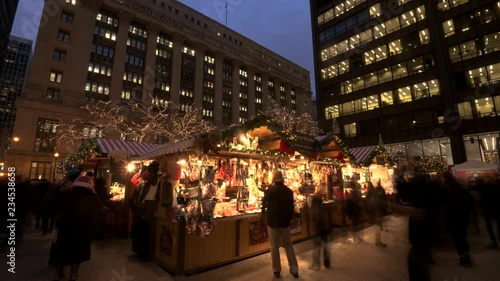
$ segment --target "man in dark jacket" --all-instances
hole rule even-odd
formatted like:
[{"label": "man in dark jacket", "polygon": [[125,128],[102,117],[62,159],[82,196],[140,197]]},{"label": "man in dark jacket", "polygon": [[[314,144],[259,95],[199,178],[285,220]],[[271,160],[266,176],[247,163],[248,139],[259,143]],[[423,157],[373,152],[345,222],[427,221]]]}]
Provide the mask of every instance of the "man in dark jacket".
[{"label": "man in dark jacket", "polygon": [[262,214],[265,216],[270,240],[273,272],[276,278],[280,277],[281,268],[279,248],[281,244],[285,249],[291,274],[296,278],[298,278],[298,265],[291,239],[290,226],[294,211],[294,204],[293,193],[288,187],[284,185],[284,180],[281,171],[274,171],[273,178],[274,186],[271,186],[265,193],[262,203]]},{"label": "man in dark jacket", "polygon": [[316,229],[317,235],[314,239],[315,246],[313,252],[313,260],[312,264],[309,269],[314,270],[319,270],[321,261],[321,250],[323,247],[324,259],[324,264],[325,268],[330,268],[331,264],[331,256],[328,245],[329,239],[330,234],[332,230],[332,226],[331,213],[329,209],[322,204],[321,191],[318,185],[315,191],[314,195],[312,198],[311,206],[312,220]]}]

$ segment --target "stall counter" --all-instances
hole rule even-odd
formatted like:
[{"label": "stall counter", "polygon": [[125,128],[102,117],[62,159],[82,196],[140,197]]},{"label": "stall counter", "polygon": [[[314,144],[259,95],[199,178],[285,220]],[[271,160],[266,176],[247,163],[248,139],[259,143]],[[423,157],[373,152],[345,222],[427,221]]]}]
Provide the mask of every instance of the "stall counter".
[{"label": "stall counter", "polygon": [[[188,275],[218,266],[267,252],[269,247],[266,225],[261,222],[260,214],[247,214],[243,215],[215,219],[216,227],[210,235],[203,237],[199,235],[187,233],[183,222],[177,222],[157,217],[156,224],[154,259],[159,266],[176,275]],[[308,239],[312,236],[308,221],[309,214],[305,211],[295,216],[291,224],[292,239],[294,243]]]}]

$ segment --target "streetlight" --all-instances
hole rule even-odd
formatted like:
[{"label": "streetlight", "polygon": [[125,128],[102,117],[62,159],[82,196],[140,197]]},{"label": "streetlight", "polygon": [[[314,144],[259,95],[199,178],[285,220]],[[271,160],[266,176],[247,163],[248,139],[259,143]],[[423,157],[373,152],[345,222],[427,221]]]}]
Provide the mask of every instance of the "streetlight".
[{"label": "streetlight", "polygon": [[57,166],[57,158],[59,157],[59,153],[56,152],[54,155],[54,164],[53,175],[52,179],[54,183],[55,181],[55,174]]},{"label": "streetlight", "polygon": [[17,137],[15,137],[12,139],[15,143],[16,144],[15,147],[16,150],[14,156],[14,161],[13,165],[14,167],[16,166],[17,154],[18,144],[20,140],[20,138],[16,136]]}]

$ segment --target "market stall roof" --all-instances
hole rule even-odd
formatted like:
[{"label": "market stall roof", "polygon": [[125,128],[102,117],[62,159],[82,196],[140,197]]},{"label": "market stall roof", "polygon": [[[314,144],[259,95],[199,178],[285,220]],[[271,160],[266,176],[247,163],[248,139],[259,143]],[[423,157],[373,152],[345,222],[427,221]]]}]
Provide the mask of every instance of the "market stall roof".
[{"label": "market stall roof", "polygon": [[106,139],[101,139],[97,138],[95,141],[101,153],[109,153],[113,151],[117,151],[117,150],[130,152],[131,155],[136,156],[142,155],[146,153],[159,146],[158,144],[144,143],[135,142],[131,141],[118,140]]},{"label": "market stall roof", "polygon": [[175,143],[169,143],[162,145],[160,145],[133,159],[133,160],[137,161],[141,160],[152,159],[160,156],[172,154],[179,152],[181,152],[189,149],[195,146],[195,144],[196,144],[194,139],[190,139],[182,141]]},{"label": "market stall roof", "polygon": [[350,152],[353,156],[356,163],[361,163],[366,161],[367,159],[376,148],[376,146],[370,146],[368,147],[351,148],[350,151]]},{"label": "market stall roof", "polygon": [[497,164],[489,163],[475,160],[471,160],[465,162],[461,164],[455,165],[452,169],[452,170],[457,171],[464,171],[483,170],[497,170],[498,168]]}]

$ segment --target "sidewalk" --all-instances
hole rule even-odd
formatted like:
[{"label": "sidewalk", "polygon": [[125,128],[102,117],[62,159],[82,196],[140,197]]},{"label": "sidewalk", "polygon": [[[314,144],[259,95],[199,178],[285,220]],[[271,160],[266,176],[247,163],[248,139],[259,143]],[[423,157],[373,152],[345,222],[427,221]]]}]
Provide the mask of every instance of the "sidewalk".
[{"label": "sidewalk", "polygon": [[[365,242],[361,244],[349,243],[343,230],[336,230],[332,244],[332,268],[328,270],[323,268],[319,271],[312,271],[307,268],[311,262],[313,245],[311,240],[296,244],[295,249],[299,263],[300,279],[294,279],[288,272],[285,254],[282,249],[282,280],[298,280],[371,281],[408,281],[406,263],[406,258],[409,247],[407,240],[407,219],[402,216],[390,216],[386,222],[390,232],[383,232],[383,241],[388,244],[388,248],[377,248],[374,244],[375,227],[370,227],[362,231]],[[214,281],[233,280],[250,281],[273,280],[270,257],[268,253],[188,277],[180,276],[173,277],[153,263],[137,260],[131,251],[130,240],[104,240],[94,242],[91,261],[82,264],[78,281],[139,281],[210,280]],[[457,256],[451,243],[434,251],[437,264],[432,267],[433,281],[500,281],[500,250],[484,250],[488,242],[483,230],[480,236],[469,236],[475,266],[471,268],[462,268],[456,264]],[[0,280],[25,281],[52,281],[47,262],[51,237],[43,236],[38,232],[29,231],[25,236],[25,240],[17,251],[16,274],[7,273],[5,254],[2,252]]]}]

